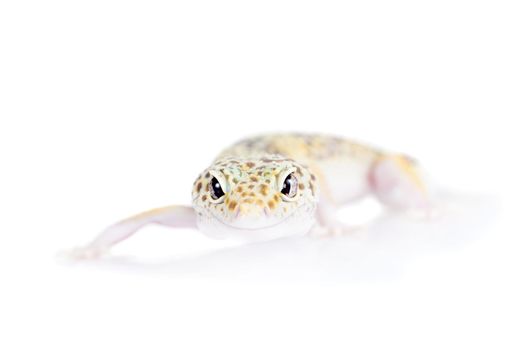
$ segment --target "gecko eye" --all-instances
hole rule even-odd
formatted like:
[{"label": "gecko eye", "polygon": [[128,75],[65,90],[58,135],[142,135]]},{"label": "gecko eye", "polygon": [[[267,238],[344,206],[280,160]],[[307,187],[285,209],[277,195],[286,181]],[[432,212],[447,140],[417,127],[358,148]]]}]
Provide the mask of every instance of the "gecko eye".
[{"label": "gecko eye", "polygon": [[289,174],[285,179],[281,190],[281,193],[290,198],[292,198],[296,196],[298,183],[297,179],[293,174]]},{"label": "gecko eye", "polygon": [[214,177],[211,180],[210,185],[210,189],[209,187],[210,193],[212,198],[216,200],[220,198],[225,195],[225,194],[218,180]]}]

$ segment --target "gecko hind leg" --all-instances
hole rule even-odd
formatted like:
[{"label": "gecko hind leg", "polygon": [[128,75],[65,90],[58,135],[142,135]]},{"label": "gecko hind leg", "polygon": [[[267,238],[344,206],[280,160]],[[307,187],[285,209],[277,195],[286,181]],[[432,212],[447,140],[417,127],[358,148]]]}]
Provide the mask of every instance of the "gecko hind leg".
[{"label": "gecko hind leg", "polygon": [[369,176],[369,180],[372,191],[378,200],[389,208],[406,212],[417,214],[423,214],[427,217],[431,216],[435,208],[434,206],[431,186],[416,161],[404,155],[387,155],[378,159],[372,167]]}]

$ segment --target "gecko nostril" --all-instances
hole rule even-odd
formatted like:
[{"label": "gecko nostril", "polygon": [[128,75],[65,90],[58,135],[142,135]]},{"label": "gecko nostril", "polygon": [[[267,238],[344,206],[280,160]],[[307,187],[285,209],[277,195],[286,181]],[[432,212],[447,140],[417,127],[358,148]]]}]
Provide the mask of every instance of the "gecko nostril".
[{"label": "gecko nostril", "polygon": [[239,207],[238,205],[234,212],[234,216],[235,218],[239,218],[241,215],[240,205]]},{"label": "gecko nostril", "polygon": [[238,218],[244,216],[250,212],[250,206],[243,202],[240,202],[235,209],[234,214],[235,217]]},{"label": "gecko nostril", "polygon": [[241,203],[239,203],[235,209],[234,213],[234,217],[237,218],[238,218],[246,214],[246,211],[245,204]]}]

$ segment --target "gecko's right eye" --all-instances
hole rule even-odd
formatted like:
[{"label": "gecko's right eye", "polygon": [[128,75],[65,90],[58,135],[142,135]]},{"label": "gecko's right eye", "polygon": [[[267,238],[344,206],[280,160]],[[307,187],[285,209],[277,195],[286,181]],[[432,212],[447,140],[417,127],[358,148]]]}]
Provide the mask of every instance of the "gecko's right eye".
[{"label": "gecko's right eye", "polygon": [[210,182],[210,191],[211,197],[215,200],[217,200],[225,195],[225,194],[218,180],[214,177],[213,177]]},{"label": "gecko's right eye", "polygon": [[282,186],[281,193],[285,195],[286,197],[291,198],[295,197],[297,193],[298,182],[296,177],[292,173],[287,175]]}]

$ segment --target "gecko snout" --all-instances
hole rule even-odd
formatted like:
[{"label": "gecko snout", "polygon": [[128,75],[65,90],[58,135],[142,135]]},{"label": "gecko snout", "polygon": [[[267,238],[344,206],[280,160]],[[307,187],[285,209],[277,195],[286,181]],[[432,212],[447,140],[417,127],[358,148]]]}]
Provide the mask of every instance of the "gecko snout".
[{"label": "gecko snout", "polygon": [[263,206],[257,204],[252,200],[248,199],[240,202],[237,207],[234,215],[236,219],[247,218],[258,218],[267,216],[267,212]]},{"label": "gecko snout", "polygon": [[247,200],[239,202],[232,218],[231,225],[237,228],[246,229],[259,229],[275,223],[274,220],[277,220],[277,218],[272,218],[269,214],[269,212],[267,208],[259,203],[259,205],[254,201]]}]

